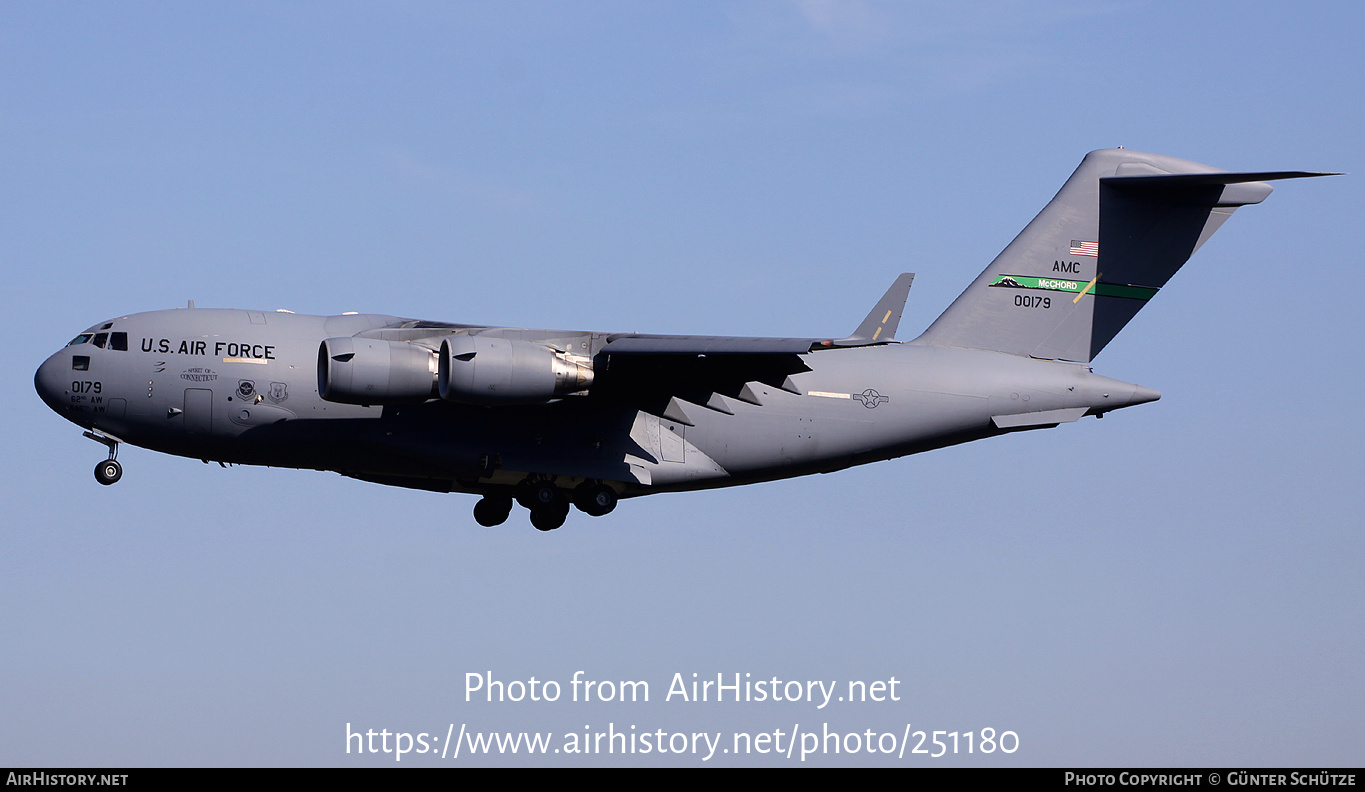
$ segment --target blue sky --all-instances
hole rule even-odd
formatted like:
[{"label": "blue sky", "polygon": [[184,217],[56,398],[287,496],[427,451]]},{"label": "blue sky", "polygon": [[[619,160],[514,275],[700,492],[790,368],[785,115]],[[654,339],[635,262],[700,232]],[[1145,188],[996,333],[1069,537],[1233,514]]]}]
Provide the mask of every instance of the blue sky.
[{"label": "blue sky", "polygon": [[[31,373],[75,332],[107,317],[186,304],[330,314],[355,310],[460,322],[638,332],[810,336],[848,333],[900,271],[917,272],[901,336],[926,326],[1048,200],[1087,150],[1122,145],[1234,169],[1360,172],[1362,11],[1351,3],[771,2],[0,4],[0,230],[10,335],[0,352],[11,407],[0,466],[7,513],[0,542],[0,765],[384,765],[394,757],[346,754],[345,727],[416,733],[470,730],[726,732],[783,730],[1017,732],[1019,751],[942,757],[816,756],[807,765],[1358,765],[1365,699],[1360,391],[1360,176],[1282,183],[1264,204],[1242,209],[1095,362],[1096,372],[1162,390],[1162,401],[1092,420],[811,478],[626,502],[605,520],[573,515],[564,529],[543,536],[516,518],[497,530],[472,523],[473,497],[394,490],[317,472],[215,466],[125,448],[123,482],[100,488],[89,473],[103,451],[37,400]],[[673,674],[838,681],[898,678],[902,701],[818,709],[803,703],[689,704],[662,700]],[[566,682],[580,669],[588,678],[649,681],[649,704],[465,702],[465,673]],[[405,757],[403,764],[800,764],[782,756]]]}]

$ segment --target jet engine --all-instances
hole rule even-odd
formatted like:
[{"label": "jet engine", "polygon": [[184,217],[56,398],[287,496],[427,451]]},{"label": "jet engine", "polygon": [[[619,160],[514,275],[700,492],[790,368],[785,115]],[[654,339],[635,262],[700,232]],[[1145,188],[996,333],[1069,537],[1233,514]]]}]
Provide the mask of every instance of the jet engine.
[{"label": "jet engine", "polygon": [[321,398],[333,402],[368,405],[419,402],[432,398],[436,379],[437,368],[435,356],[429,349],[408,343],[356,337],[337,337],[323,340],[318,355],[318,387]]},{"label": "jet engine", "polygon": [[443,340],[439,356],[438,390],[441,398],[449,401],[476,404],[536,403],[587,390],[593,382],[593,371],[587,358],[573,359],[548,347],[525,341],[492,337],[460,335]]}]

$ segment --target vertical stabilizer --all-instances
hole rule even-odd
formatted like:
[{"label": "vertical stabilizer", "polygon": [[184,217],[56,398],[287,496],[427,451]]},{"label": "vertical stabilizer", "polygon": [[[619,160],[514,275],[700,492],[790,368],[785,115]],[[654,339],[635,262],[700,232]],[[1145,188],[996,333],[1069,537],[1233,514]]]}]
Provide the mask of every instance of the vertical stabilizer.
[{"label": "vertical stabilizer", "polygon": [[1092,151],[1043,210],[914,343],[995,350],[1023,356],[1089,362],[1239,206],[1261,202],[1271,191],[1268,180],[1323,175],[1304,172],[1230,173],[1182,159],[1121,149]]}]

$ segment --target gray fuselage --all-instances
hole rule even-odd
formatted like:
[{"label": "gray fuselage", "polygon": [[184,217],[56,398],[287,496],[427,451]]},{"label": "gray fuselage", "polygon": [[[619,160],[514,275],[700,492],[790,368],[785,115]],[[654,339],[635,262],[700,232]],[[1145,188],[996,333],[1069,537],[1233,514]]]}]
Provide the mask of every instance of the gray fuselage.
[{"label": "gray fuselage", "polygon": [[[76,424],[123,442],[167,453],[219,462],[328,470],[383,483],[446,491],[480,492],[540,475],[567,489],[585,481],[609,482],[623,496],[734,485],[839,469],[1017,430],[1046,427],[1157,398],[1156,392],[1096,375],[1086,366],[988,351],[908,344],[819,349],[800,356],[805,369],[779,386],[750,381],[743,399],[713,393],[705,404],[673,400],[671,409],[650,411],[625,398],[603,398],[593,391],[540,403],[491,406],[453,403],[434,398],[411,404],[366,405],[329,402],[319,396],[318,357],[321,340],[402,326],[406,319],[371,315],[316,316],[238,310],[180,309],[130,315],[97,325],[43,363],[34,380],[39,393],[49,406]],[[604,334],[523,331],[550,338],[600,347]]]}]

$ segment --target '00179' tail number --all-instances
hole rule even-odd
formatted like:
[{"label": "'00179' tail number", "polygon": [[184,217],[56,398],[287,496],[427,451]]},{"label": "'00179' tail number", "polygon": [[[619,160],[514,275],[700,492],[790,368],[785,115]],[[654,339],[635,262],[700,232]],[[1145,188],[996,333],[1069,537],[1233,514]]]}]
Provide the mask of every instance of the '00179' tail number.
[{"label": "'00179' tail number", "polygon": [[1014,303],[1017,307],[1032,308],[1041,308],[1046,309],[1051,307],[1051,299],[1047,296],[1043,296],[1024,294],[1016,294],[1014,297]]}]

